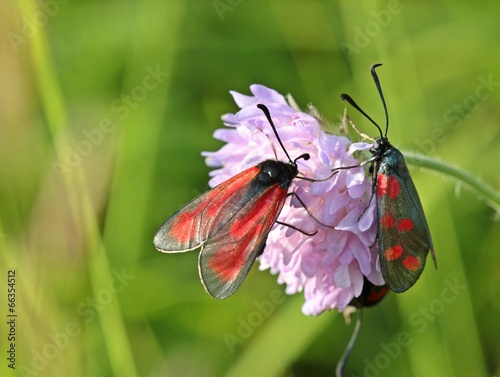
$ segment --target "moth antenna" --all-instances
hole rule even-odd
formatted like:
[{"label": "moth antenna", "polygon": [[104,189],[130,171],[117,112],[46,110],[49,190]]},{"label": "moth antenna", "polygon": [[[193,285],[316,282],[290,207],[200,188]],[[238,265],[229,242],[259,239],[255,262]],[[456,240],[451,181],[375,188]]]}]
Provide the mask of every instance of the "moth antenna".
[{"label": "moth antenna", "polygon": [[385,99],[382,90],[381,86],[380,81],[376,72],[376,68],[383,65],[380,63],[376,63],[378,64],[373,64],[370,69],[373,78],[378,92],[382,102],[385,114],[386,121],[385,136],[387,136],[388,129],[389,123],[389,119],[388,112]]},{"label": "moth antenna", "polygon": [[357,110],[368,119],[371,123],[375,125],[379,132],[382,138],[384,137],[381,129],[376,122],[361,109],[356,103],[348,94],[342,93],[340,96],[341,100],[347,102],[353,107]]},{"label": "moth antenna", "polygon": [[310,159],[310,155],[308,153],[304,153],[293,160],[293,164],[296,165],[297,160],[302,159],[304,159],[306,161]]},{"label": "moth antenna", "polygon": [[[272,120],[269,110],[265,105],[261,104],[257,104],[257,107],[263,112],[271,126],[276,136],[278,141],[286,155],[290,163],[295,163],[290,157],[281,140],[278,133],[276,128]],[[305,158],[305,155],[303,155],[298,157],[295,161],[300,158],[303,158],[307,160],[309,157]]]}]

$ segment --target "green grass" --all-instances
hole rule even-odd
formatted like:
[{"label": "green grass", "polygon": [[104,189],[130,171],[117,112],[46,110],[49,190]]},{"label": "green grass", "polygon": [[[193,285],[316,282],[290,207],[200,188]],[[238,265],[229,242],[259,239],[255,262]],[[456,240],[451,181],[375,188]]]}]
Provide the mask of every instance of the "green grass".
[{"label": "green grass", "polygon": [[[404,295],[391,294],[377,307],[366,310],[360,336],[347,365],[346,375],[423,376],[492,376],[500,374],[500,310],[499,225],[490,198],[498,198],[500,163],[499,107],[500,60],[498,19],[500,6],[494,2],[479,6],[466,1],[444,2],[257,1],[227,2],[229,10],[219,15],[213,2],[161,1],[45,1],[45,9],[30,0],[1,4],[1,42],[0,232],[0,307],[7,322],[7,270],[17,270],[17,370],[12,371],[3,357],[1,375],[40,376],[331,376],[353,329],[334,311],[314,318],[301,314],[302,296],[287,297],[275,304],[257,325],[240,331],[263,302],[284,289],[271,274],[254,268],[239,291],[221,303],[206,295],[198,278],[196,253],[165,255],[155,251],[151,240],[160,223],[206,187],[209,173],[199,152],[221,147],[211,134],[222,126],[220,115],[237,110],[228,90],[246,93],[251,83],[260,83],[292,95],[303,108],[311,101],[327,119],[336,121],[344,108],[338,94],[348,92],[373,118],[382,123],[383,111],[367,68],[377,61],[385,64],[379,70],[391,118],[389,137],[397,148],[435,158],[460,168],[468,180],[477,177],[489,187],[479,192],[424,169],[411,168],[431,228],[440,270],[435,271],[430,263],[417,285]],[[363,132],[376,136],[375,128],[353,111],[350,115]],[[3,356],[9,348],[6,330],[0,333]],[[227,344],[228,334],[239,341]]]}]

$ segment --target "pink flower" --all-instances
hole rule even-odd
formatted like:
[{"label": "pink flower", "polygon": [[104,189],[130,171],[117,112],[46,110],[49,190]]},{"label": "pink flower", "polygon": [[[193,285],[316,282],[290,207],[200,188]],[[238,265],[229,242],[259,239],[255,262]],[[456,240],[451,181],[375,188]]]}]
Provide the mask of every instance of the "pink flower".
[{"label": "pink flower", "polygon": [[[286,293],[291,294],[304,291],[305,301],[302,310],[306,315],[318,315],[327,310],[334,309],[343,310],[353,298],[359,296],[363,287],[363,276],[376,285],[384,284],[378,263],[377,248],[374,242],[376,235],[376,215],[374,198],[367,209],[371,193],[371,179],[362,167],[343,170],[324,182],[310,182],[295,178],[290,189],[298,194],[314,217],[331,227],[319,225],[304,209],[297,200],[292,199],[283,209],[278,220],[308,232],[318,231],[313,237],[277,223],[269,234],[265,249],[260,259],[260,270],[270,269],[271,273],[278,274],[278,283],[286,283]],[[282,142],[292,159],[304,153],[310,153],[311,159],[297,161],[300,174],[309,178],[320,179],[330,176],[333,168],[360,164],[354,152],[368,150],[373,145],[365,143],[351,143],[346,137],[329,134],[323,131],[317,118],[292,107],[280,93],[261,85],[251,85],[252,96],[230,92],[241,110],[235,114],[226,114],[222,118],[228,128],[216,130],[214,137],[227,143],[218,152],[203,152],[208,166],[220,168],[211,172],[210,187],[215,186],[242,171],[266,159],[287,160],[265,116],[255,105],[262,103],[268,107]]]}]

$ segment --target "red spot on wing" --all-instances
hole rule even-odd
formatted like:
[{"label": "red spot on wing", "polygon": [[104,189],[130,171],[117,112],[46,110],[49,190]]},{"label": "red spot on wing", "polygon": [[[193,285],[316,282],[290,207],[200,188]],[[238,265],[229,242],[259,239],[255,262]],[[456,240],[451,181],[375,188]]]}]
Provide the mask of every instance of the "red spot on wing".
[{"label": "red spot on wing", "polygon": [[384,257],[388,260],[390,261],[398,259],[402,254],[403,253],[403,249],[400,245],[396,245],[391,247],[384,252]]},{"label": "red spot on wing", "polygon": [[389,288],[387,286],[383,286],[381,287],[377,287],[380,289],[375,289],[375,288],[371,290],[367,298],[367,302],[371,303],[375,303],[381,300],[384,295],[388,292]]},{"label": "red spot on wing", "polygon": [[403,260],[403,264],[405,268],[412,271],[416,271],[420,266],[421,262],[420,261],[418,258],[411,255],[410,255]]},{"label": "red spot on wing", "polygon": [[242,238],[253,228],[269,216],[276,219],[283,206],[276,203],[283,203],[288,190],[281,188],[278,184],[266,190],[253,204],[248,211],[245,212],[244,215],[236,217],[230,229],[230,234],[236,239]]},{"label": "red spot on wing", "polygon": [[387,176],[381,173],[378,173],[377,178],[377,195],[378,197],[382,197],[387,191],[387,184],[388,186]]},{"label": "red spot on wing", "polygon": [[200,213],[195,211],[187,212],[189,211],[185,211],[178,214],[176,219],[171,225],[171,229],[169,235],[170,238],[180,244],[188,243],[192,236],[192,232],[187,231],[188,226],[192,226],[193,222],[193,217]]},{"label": "red spot on wing", "polygon": [[229,244],[219,249],[216,254],[210,256],[208,263],[208,267],[211,273],[216,275],[218,279],[227,282],[233,281],[237,276],[248,259],[244,249],[245,249],[246,244],[241,243],[238,245]]},{"label": "red spot on wing", "polygon": [[390,199],[395,199],[399,194],[401,190],[401,187],[399,182],[394,176],[390,175],[387,180],[388,184],[387,193]]},{"label": "red spot on wing", "polygon": [[405,219],[402,219],[397,222],[396,229],[400,232],[407,232],[414,228],[414,224],[412,220],[408,218],[403,218]]},{"label": "red spot on wing", "polygon": [[381,219],[381,224],[382,228],[386,228],[386,229],[390,228],[394,225],[394,221],[393,217],[389,214],[385,214]]},{"label": "red spot on wing", "polygon": [[386,193],[390,199],[395,199],[399,195],[401,191],[401,187],[399,182],[395,176],[391,175],[386,175],[380,172],[377,176],[377,197],[381,197]]}]

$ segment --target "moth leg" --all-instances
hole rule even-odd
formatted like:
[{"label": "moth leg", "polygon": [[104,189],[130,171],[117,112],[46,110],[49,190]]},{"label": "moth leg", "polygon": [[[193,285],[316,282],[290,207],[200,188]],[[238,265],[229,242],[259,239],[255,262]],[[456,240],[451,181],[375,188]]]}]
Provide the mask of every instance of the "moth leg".
[{"label": "moth leg", "polygon": [[290,192],[292,193],[288,193],[287,196],[294,196],[299,202],[306,211],[309,216],[315,221],[319,224],[326,227],[330,228],[335,229],[335,227],[324,223],[318,219],[312,214],[303,201],[295,192]]},{"label": "moth leg", "polygon": [[311,233],[305,231],[294,226],[290,224],[285,223],[280,221],[276,221],[276,223],[277,223],[284,226],[288,227],[301,233],[308,236],[314,236],[317,232],[317,230]]}]

